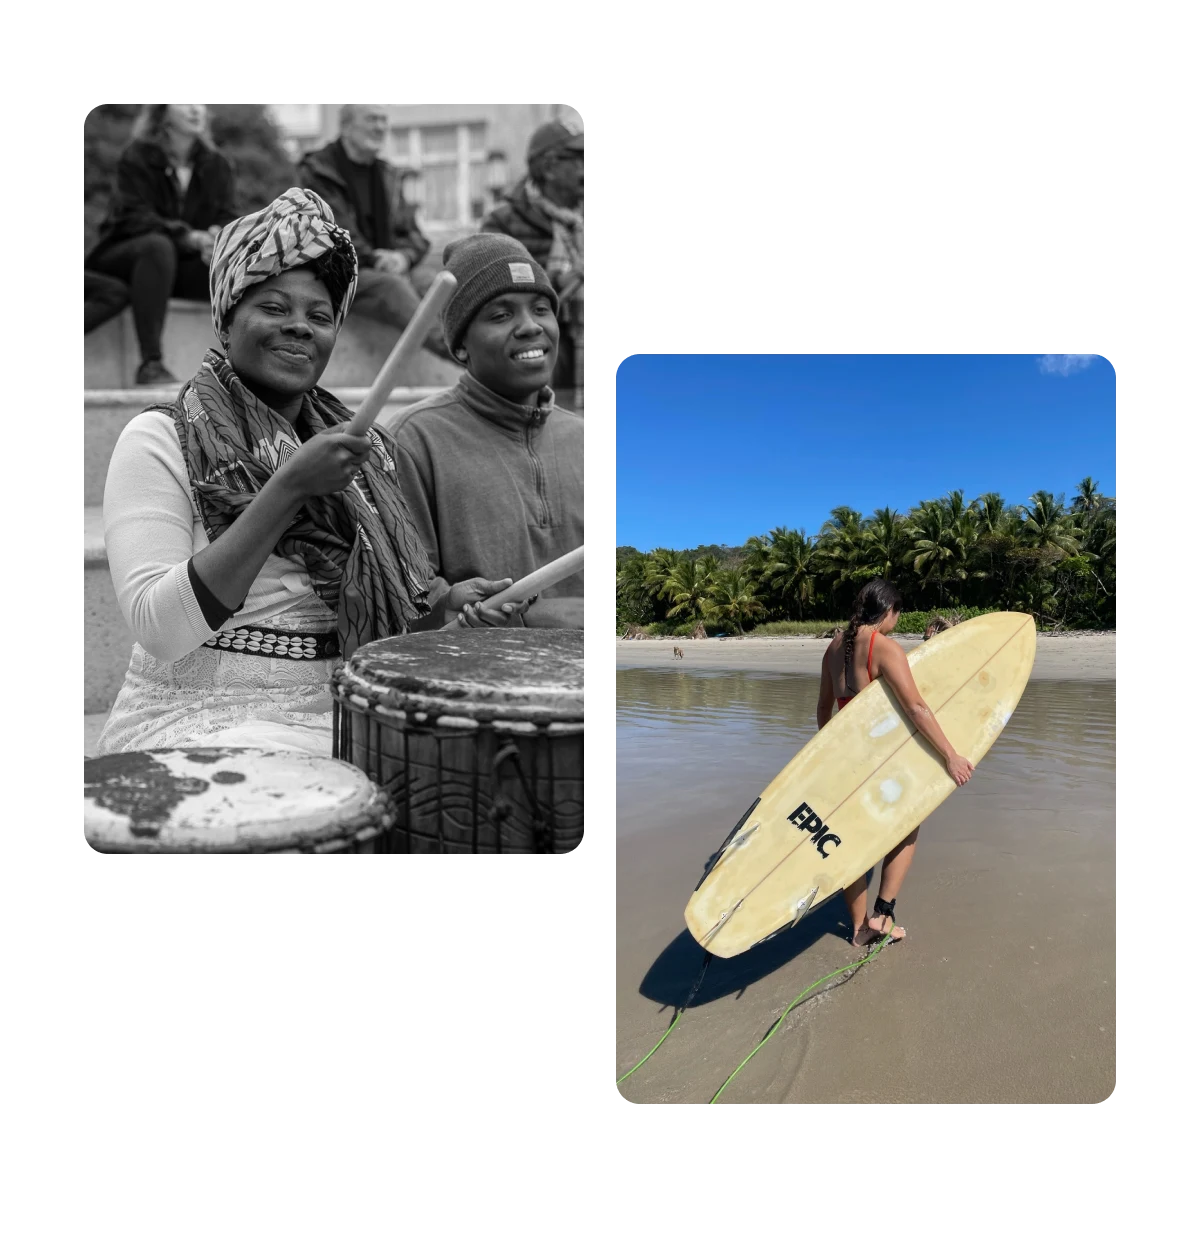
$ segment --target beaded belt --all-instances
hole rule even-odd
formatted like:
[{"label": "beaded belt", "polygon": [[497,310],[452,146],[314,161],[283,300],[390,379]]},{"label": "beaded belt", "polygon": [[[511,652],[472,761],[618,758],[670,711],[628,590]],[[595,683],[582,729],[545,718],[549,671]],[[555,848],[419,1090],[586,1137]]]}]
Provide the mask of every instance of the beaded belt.
[{"label": "beaded belt", "polygon": [[222,632],[207,640],[204,645],[215,648],[229,650],[243,654],[302,660],[326,659],[339,657],[340,649],[337,633],[300,633],[253,628],[239,628]]}]

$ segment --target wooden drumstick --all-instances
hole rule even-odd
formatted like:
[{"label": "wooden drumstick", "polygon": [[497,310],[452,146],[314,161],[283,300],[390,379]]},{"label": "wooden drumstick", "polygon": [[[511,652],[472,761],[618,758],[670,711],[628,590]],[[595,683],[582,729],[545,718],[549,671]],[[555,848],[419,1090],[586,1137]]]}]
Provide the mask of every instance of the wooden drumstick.
[{"label": "wooden drumstick", "polygon": [[[582,568],[584,560],[584,546],[581,546],[543,566],[494,595],[479,602],[492,610],[507,602],[521,601],[568,578]],[[457,617],[442,627],[447,628],[457,626]]]},{"label": "wooden drumstick", "polygon": [[443,270],[437,274],[429,289],[380,370],[360,407],[346,427],[347,433],[362,435],[369,429],[396,385],[402,370],[421,347],[441,312],[452,296],[457,285],[456,279],[449,271]]}]

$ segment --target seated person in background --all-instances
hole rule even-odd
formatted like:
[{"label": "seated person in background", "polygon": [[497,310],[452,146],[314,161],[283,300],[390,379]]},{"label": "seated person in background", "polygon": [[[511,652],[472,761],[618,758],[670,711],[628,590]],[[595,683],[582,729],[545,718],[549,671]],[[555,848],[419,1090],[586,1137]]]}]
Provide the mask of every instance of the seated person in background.
[{"label": "seated person in background", "polygon": [[[128,286],[142,360],[135,379],[140,386],[179,382],[163,364],[161,340],[169,298],[208,301],[208,266],[216,233],[236,216],[233,173],[230,164],[213,145],[208,133],[205,105],[145,105],[134,126],[132,139],[117,163],[116,185],[97,244],[85,258],[85,269],[120,280]],[[85,310],[85,324],[103,322],[103,307],[89,305]],[[85,299],[95,290],[85,283]]]},{"label": "seated person in background", "polygon": [[560,121],[551,121],[534,131],[527,148],[527,175],[481,225],[482,232],[502,233],[520,241],[549,276],[560,297],[559,321],[561,337],[554,385],[565,397],[569,389],[582,388],[584,240],[583,205],[584,177],[584,138]]},{"label": "seated person in background", "polygon": [[213,328],[222,347],[211,350],[172,404],[153,407],[130,420],[113,451],[104,494],[105,543],[117,599],[136,640],[124,683],[96,747],[99,754],[172,746],[238,745],[330,755],[332,748],[331,676],[335,660],[369,641],[403,633],[421,616],[468,626],[509,623],[523,609],[516,603],[489,610],[482,602],[510,581],[434,583],[419,534],[409,517],[397,479],[394,447],[384,434],[349,434],[350,412],[318,384],[353,296],[357,270],[351,240],[316,194],[293,187],[265,209],[232,222],[216,238],[211,275]]},{"label": "seated person in background", "polygon": [[130,298],[128,285],[118,279],[85,269],[85,335],[119,314],[129,303]]},{"label": "seated person in background", "polygon": [[[322,148],[304,155],[297,166],[301,185],[316,192],[328,203],[338,224],[349,232],[359,259],[360,277],[352,313],[384,322],[401,332],[413,316],[421,298],[410,274],[428,251],[430,243],[416,226],[414,216],[400,197],[397,171],[379,155],[387,135],[388,115],[381,105],[344,105],[340,112],[340,136]],[[424,347],[450,360],[433,332]]]},{"label": "seated person in background", "polygon": [[[456,386],[380,421],[395,437],[397,471],[404,496],[438,577],[436,586],[471,577],[518,579],[583,544],[583,418],[556,406],[550,384],[559,344],[558,297],[546,274],[519,243],[503,235],[477,234],[450,244],[442,258],[459,285],[441,316],[446,343],[467,371]],[[583,628],[583,572],[545,591],[513,625]]]}]

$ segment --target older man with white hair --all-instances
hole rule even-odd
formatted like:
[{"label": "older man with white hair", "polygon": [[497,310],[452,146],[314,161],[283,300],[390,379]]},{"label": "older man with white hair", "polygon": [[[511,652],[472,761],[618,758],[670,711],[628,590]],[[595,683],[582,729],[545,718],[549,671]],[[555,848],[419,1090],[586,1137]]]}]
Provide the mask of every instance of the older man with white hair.
[{"label": "older man with white hair", "polygon": [[[380,157],[388,132],[388,113],[383,105],[343,105],[339,113],[340,135],[325,146],[302,157],[298,166],[301,187],[313,190],[330,205],[338,224],[349,232],[359,260],[359,283],[352,313],[370,317],[402,330],[411,319],[421,298],[410,274],[428,251],[430,243],[413,223],[410,212],[395,209],[402,204],[395,168]],[[445,344],[432,332],[424,347],[447,359]]]}]

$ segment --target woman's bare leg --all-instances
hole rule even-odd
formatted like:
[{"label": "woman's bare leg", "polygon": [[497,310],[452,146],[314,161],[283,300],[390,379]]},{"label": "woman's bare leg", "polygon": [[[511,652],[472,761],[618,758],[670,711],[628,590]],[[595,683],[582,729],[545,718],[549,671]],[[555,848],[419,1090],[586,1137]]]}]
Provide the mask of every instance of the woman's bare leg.
[{"label": "woman's bare leg", "polygon": [[[905,839],[888,853],[883,863],[879,897],[886,902],[892,902],[897,898],[914,856],[919,827],[913,830]],[[873,932],[881,934],[890,932],[896,940],[905,937],[906,933],[902,926],[890,924],[893,920],[882,914],[869,917],[866,924]]]},{"label": "woman's bare leg", "polygon": [[868,875],[863,876],[842,890],[849,913],[851,922],[851,940],[857,947],[865,944],[872,935],[868,929],[866,920]]}]

